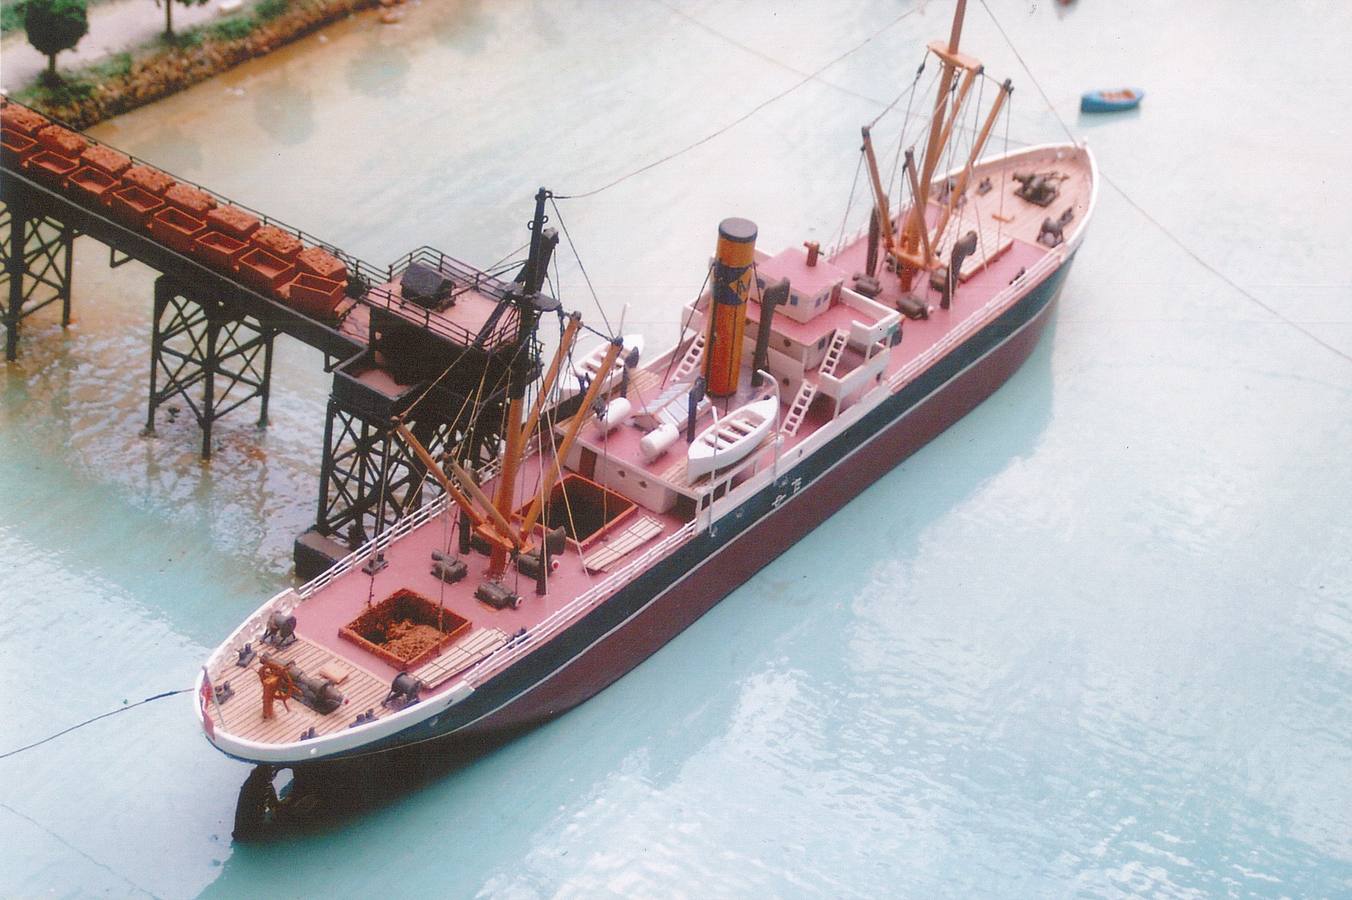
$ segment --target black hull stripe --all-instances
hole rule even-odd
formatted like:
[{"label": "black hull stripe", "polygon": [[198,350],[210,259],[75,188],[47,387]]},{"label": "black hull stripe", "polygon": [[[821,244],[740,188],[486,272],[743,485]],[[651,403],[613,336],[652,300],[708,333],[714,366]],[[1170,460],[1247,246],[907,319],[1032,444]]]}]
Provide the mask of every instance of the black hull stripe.
[{"label": "black hull stripe", "polygon": [[[1039,286],[938,362],[819,449],[781,473],[779,477],[665,559],[538,649],[476,689],[469,697],[444,712],[370,744],[338,753],[317,762],[344,760],[439,738],[449,738],[513,704],[581,658],[591,647],[615,633],[716,557],[722,548],[775,512],[782,513],[819,478],[840,464],[926,400],[1016,335],[1041,314],[1058,292],[1073,260],[1073,254]],[[801,479],[800,489],[776,511],[772,505],[776,495],[786,490],[795,479]],[[726,586],[722,593],[726,596],[775,558],[770,555],[746,573],[746,579]],[[894,468],[909,453],[891,462]]]}]

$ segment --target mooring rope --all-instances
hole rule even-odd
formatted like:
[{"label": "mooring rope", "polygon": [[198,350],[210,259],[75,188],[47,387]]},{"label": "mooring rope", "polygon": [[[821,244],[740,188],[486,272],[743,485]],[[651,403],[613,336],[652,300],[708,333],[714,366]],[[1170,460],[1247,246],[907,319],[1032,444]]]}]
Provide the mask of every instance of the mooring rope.
[{"label": "mooring rope", "polygon": [[597,195],[634,177],[675,159],[722,135],[774,103],[793,93],[805,85],[817,79],[824,72],[855,53],[900,22],[919,10],[913,7],[899,15],[858,43],[811,72],[789,87],[761,102],[729,123],[675,151],[635,169],[591,190],[569,194],[554,194],[555,199],[579,199]]},{"label": "mooring rope", "polygon": [[[1352,362],[1352,355],[1326,341],[1298,322],[1290,318],[1258,297],[1207,260],[1151,214],[1100,168],[1099,173],[1105,183],[1112,187],[1125,201],[1162,234],[1200,266],[1242,297],[1345,361]],[[981,0],[981,4],[1050,110],[1072,143],[1078,143],[1065,121],[1061,117],[1045,92],[995,16],[985,0]]]},{"label": "mooring rope", "polygon": [[161,699],[192,692],[192,687],[160,693],[96,716],[66,728],[30,744],[0,754],[1,760],[38,747],[69,733],[89,725],[100,720]]}]

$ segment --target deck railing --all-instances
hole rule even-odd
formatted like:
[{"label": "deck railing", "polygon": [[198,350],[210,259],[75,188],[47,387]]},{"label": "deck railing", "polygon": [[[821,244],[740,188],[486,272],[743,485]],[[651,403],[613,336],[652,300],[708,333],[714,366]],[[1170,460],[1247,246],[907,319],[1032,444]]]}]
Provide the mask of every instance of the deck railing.
[{"label": "deck railing", "polygon": [[543,641],[580,618],[656,561],[690,539],[697,530],[697,521],[692,521],[671,534],[522,634],[517,636],[468,670],[463,677],[464,682],[476,687],[540,645]]},{"label": "deck railing", "polygon": [[1052,251],[1044,255],[1017,278],[1010,285],[993,296],[983,307],[888,378],[887,383],[894,392],[912,380],[931,366],[934,361],[945,354],[975,331],[986,324],[1008,305],[1012,299],[1025,289],[1026,283],[1060,264],[1064,257],[1063,253]]},{"label": "deck railing", "polygon": [[449,497],[443,494],[413,513],[402,518],[390,528],[382,531],[375,538],[338,561],[320,575],[296,589],[297,596],[304,600],[385,549],[393,542],[443,512],[449,503]]}]

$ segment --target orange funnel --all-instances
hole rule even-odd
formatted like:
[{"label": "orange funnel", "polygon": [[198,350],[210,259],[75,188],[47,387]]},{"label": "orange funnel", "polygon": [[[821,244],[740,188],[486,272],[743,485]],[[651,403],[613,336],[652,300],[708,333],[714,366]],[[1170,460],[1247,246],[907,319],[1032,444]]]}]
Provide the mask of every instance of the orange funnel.
[{"label": "orange funnel", "polygon": [[721,221],[712,279],[712,299],[709,312],[709,332],[705,350],[707,390],[710,396],[725,397],[734,394],[737,390],[746,316],[745,306],[753,276],[752,267],[757,229],[753,222],[742,218],[729,218]]}]

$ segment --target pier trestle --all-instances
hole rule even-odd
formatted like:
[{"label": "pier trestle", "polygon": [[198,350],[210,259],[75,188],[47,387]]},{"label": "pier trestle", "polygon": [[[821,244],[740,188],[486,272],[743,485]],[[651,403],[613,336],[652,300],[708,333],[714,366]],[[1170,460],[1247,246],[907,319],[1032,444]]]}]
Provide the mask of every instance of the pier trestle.
[{"label": "pier trestle", "polygon": [[3,242],[4,267],[0,279],[5,294],[4,321],[6,332],[6,359],[13,362],[17,357],[21,321],[58,300],[62,305],[62,327],[69,326],[71,319],[71,298],[73,243],[77,233],[71,226],[55,219],[35,214],[23,204],[11,199],[0,205],[0,238]]},{"label": "pier trestle", "polygon": [[[213,422],[256,397],[260,399],[259,428],[267,424],[274,338],[276,333],[226,301],[198,295],[165,275],[155,280],[149,397],[146,433],[154,434],[156,409],[173,397],[181,397],[192,411],[202,431],[201,458],[210,459]],[[194,396],[194,388],[201,384],[200,396]]]},{"label": "pier trestle", "polygon": [[[329,400],[320,478],[320,495],[315,531],[352,550],[424,505],[426,490],[441,491],[427,475],[426,468],[395,433],[391,420],[350,406],[335,396]],[[443,415],[434,409],[419,410],[420,416],[404,422],[436,457],[449,452],[474,467],[494,457],[498,439],[497,434],[465,433],[453,417]],[[490,413],[485,418],[497,422],[501,416]]]}]

